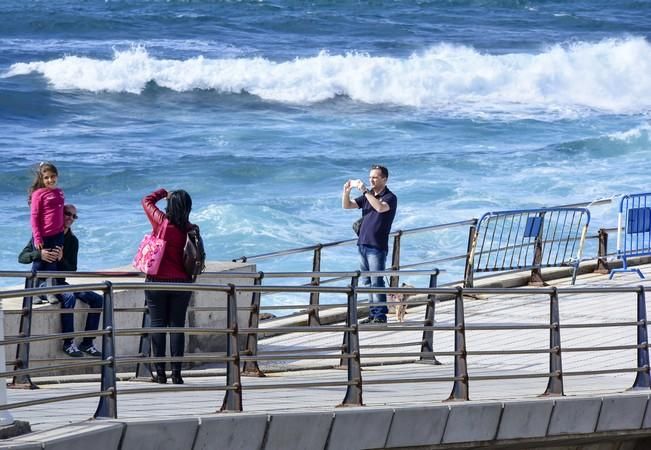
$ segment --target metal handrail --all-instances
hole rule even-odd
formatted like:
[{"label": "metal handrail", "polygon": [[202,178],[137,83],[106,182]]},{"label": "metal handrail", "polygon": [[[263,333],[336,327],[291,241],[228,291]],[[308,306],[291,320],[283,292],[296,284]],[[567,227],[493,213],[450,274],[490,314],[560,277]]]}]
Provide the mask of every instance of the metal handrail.
[{"label": "metal handrail", "polygon": [[[263,389],[346,386],[347,390],[343,403],[360,405],[363,385],[430,382],[453,382],[451,399],[468,400],[468,383],[473,380],[504,380],[530,378],[549,378],[547,394],[563,394],[562,376],[576,376],[586,374],[636,373],[634,388],[649,387],[649,361],[646,326],[645,286],[584,287],[562,288],[551,287],[512,289],[502,288],[374,288],[357,286],[358,272],[351,280],[351,286],[334,288],[315,286],[192,285],[195,289],[228,293],[227,309],[229,318],[226,328],[168,328],[165,332],[208,333],[226,333],[232,342],[223,354],[166,358],[146,357],[141,358],[119,357],[111,341],[115,336],[162,331],[154,328],[114,330],[112,293],[114,289],[135,289],[164,288],[168,290],[187,290],[186,283],[100,283],[83,286],[104,292],[105,298],[104,311],[102,359],[76,362],[56,367],[95,366],[102,368],[100,391],[1,405],[0,410],[68,400],[75,398],[100,397],[95,417],[117,417],[117,395],[154,392],[156,388],[128,389],[118,391],[115,381],[115,369],[118,364],[127,364],[136,361],[221,361],[226,363],[226,385],[174,387],[168,391],[220,390],[225,392],[222,409],[230,411],[242,410],[242,389]],[[240,355],[237,339],[237,333],[255,333],[270,330],[256,328],[250,329],[237,327],[237,292],[274,291],[309,291],[336,292],[348,295],[347,317],[346,326],[278,327],[279,331],[308,333],[319,332],[343,332],[348,338],[341,354],[304,354],[304,350]],[[582,327],[636,326],[638,333],[635,344],[563,348],[570,352],[633,350],[637,352],[637,366],[594,370],[563,372],[561,362],[558,305],[558,296],[595,293],[629,293],[637,296],[637,319],[632,321],[562,324],[563,328]],[[356,337],[360,331],[377,331],[449,330],[455,334],[455,350],[437,353],[453,357],[455,361],[455,373],[453,377],[430,376],[373,380],[363,380],[360,369],[362,358],[434,358],[434,351],[407,352],[360,353],[360,343]],[[387,293],[423,294],[436,296],[455,295],[455,323],[451,325],[411,325],[359,326],[356,321],[356,298],[358,293],[376,293],[383,291]],[[508,294],[512,296],[546,295],[550,298],[551,311],[549,324],[465,324],[464,295]],[[347,381],[334,381],[294,383],[259,383],[255,385],[243,385],[240,380],[240,363],[261,360],[291,360],[345,360],[349,371]],[[549,329],[550,339],[548,348],[516,349],[467,350],[465,346],[465,332],[477,330],[509,330],[514,329]],[[467,362],[468,357],[518,354],[550,354],[550,370],[540,373],[474,375],[469,373]],[[70,287],[52,287],[0,292],[0,299],[16,296],[16,292],[33,294],[44,291],[66,290]],[[26,369],[24,373],[37,374],[53,368]],[[10,345],[13,341],[3,340],[0,345]],[[62,334],[52,334],[50,339],[58,339]],[[321,351],[337,351],[339,348],[328,348]],[[378,344],[366,348],[381,348]]]},{"label": "metal handrail", "polygon": [[[278,257],[287,256],[293,254],[309,252],[318,249],[356,244],[357,238],[345,240],[336,241],[320,244],[315,244],[307,246],[266,253],[257,255],[239,257],[232,260],[234,262],[249,262]],[[389,235],[390,238],[402,235],[417,234],[430,231],[439,230],[476,224],[477,219],[472,219],[447,223],[409,229],[392,231]]]},{"label": "metal handrail", "polygon": [[[260,254],[248,256],[244,256],[232,259],[233,262],[250,262],[308,252],[325,248],[356,244],[357,238],[316,244]],[[478,220],[476,217],[471,219],[408,229],[392,231],[389,235],[390,239],[399,236],[403,236],[423,233],[433,231],[466,226],[473,226],[477,224]],[[600,199],[556,206],[553,208],[575,208],[606,205],[612,203],[617,196],[614,196],[610,198]],[[616,231],[618,228],[608,228],[607,231]],[[466,255],[453,257],[460,259]],[[430,262],[436,264],[438,260],[434,260]]]}]

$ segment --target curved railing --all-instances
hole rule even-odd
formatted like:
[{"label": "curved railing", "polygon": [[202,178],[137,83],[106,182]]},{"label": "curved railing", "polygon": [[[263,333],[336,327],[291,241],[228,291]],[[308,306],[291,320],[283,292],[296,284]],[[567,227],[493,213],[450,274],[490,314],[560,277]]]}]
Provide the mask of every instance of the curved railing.
[{"label": "curved railing", "polygon": [[[196,391],[224,391],[220,411],[243,411],[243,391],[262,389],[269,390],[320,387],[341,387],[341,405],[363,406],[363,389],[370,384],[431,383],[451,383],[450,400],[470,400],[469,385],[474,381],[540,378],[548,380],[544,395],[563,395],[565,390],[563,382],[566,377],[589,375],[624,373],[636,374],[630,382],[633,389],[650,389],[645,287],[598,287],[497,289],[493,288],[371,288],[358,286],[360,277],[371,274],[355,272],[350,274],[350,285],[337,287],[315,286],[282,286],[193,284],[192,290],[226,294],[225,301],[212,307],[226,311],[226,325],[222,327],[180,328],[122,328],[115,320],[114,292],[118,290],[188,290],[186,283],[105,282],[54,288],[30,288],[0,292],[0,300],[24,296],[28,298],[39,294],[77,291],[81,289],[102,291],[104,298],[102,330],[92,333],[102,338],[102,357],[94,360],[69,362],[58,368],[96,366],[101,372],[98,390],[0,405],[0,411],[88,397],[99,397],[94,417],[117,417],[117,403],[120,396],[161,391],[156,385],[140,388],[118,389],[115,377],[119,367],[127,364],[181,361],[186,362],[218,362],[224,364],[226,370],[213,383],[167,387],[165,393]],[[341,307],[345,312],[345,321],[335,325],[297,326],[248,326],[238,323],[238,310],[256,309],[238,306],[238,296],[278,293],[328,293],[345,297],[346,301],[329,307]],[[190,355],[180,358],[121,355],[115,344],[115,337],[146,334],[160,331],[226,336],[225,352],[208,355]],[[547,323],[474,323],[465,312],[465,297],[489,296],[507,294],[511,297],[544,296],[548,298],[549,314]],[[345,380],[330,381],[282,382],[273,381],[242,383],[247,364],[273,360],[330,361],[334,359],[347,369]],[[413,303],[427,305],[422,320],[408,324],[358,325],[358,295],[380,293],[421,295],[421,300]],[[635,317],[625,320],[594,323],[576,319],[561,323],[558,299],[580,301],[582,293],[590,300],[597,294],[623,294],[635,302]],[[342,345],[323,348],[312,347],[308,350],[290,347],[277,351],[241,349],[238,342],[240,337],[262,333],[334,333],[342,335]],[[434,369],[421,376],[397,377],[389,373],[366,380],[361,369],[366,362],[377,358],[437,362],[436,356],[452,357],[455,363],[452,376],[439,376]],[[548,370],[540,372],[501,374],[474,374],[468,363],[489,356],[549,354]],[[505,350],[494,346],[489,350],[474,351],[466,344],[466,333],[477,331],[493,331],[540,330],[549,332],[537,345]],[[623,367],[602,366],[596,369],[587,364],[584,370],[567,371],[563,369],[563,354],[595,351],[629,351],[634,365]],[[587,337],[571,340],[577,347],[564,347],[560,331],[615,327],[635,327],[636,337],[623,344],[596,345]],[[435,305],[443,296],[454,300],[454,320],[449,324],[438,322],[435,316]],[[392,344],[360,345],[360,334],[371,332],[393,332],[397,338]],[[8,337],[0,342],[2,346],[63,338],[61,334]],[[454,348],[434,348],[433,333],[454,333]],[[0,377],[23,375],[37,375],[46,369],[32,368],[0,373]],[[415,331],[424,333],[422,341],[414,343],[398,336]],[[408,353],[401,348],[420,344],[420,351]],[[84,336],[83,332],[65,336]]]},{"label": "curved railing", "polygon": [[[467,286],[472,286],[472,263],[470,259],[470,253],[473,243],[473,239],[477,230],[478,218],[409,229],[392,231],[389,236],[392,241],[392,252],[390,266],[391,271],[427,267],[437,267],[453,273],[448,267],[451,262],[464,261],[464,271],[449,283],[450,285],[462,283]],[[403,264],[401,256],[404,237],[449,230],[457,228],[467,228],[467,244],[463,252],[438,258],[423,260]],[[322,253],[324,249],[356,245],[358,239],[348,239],[299,247],[261,254],[245,256],[233,259],[232,262],[260,262],[272,260],[292,255],[312,253],[312,272],[317,272],[321,270],[323,260]],[[584,239],[591,241],[597,241],[594,254],[587,254],[581,260],[589,260],[598,259],[600,270],[607,270],[607,258],[616,255],[614,251],[608,251],[607,245],[608,233],[618,230],[614,228],[600,228],[596,234],[588,235]],[[555,206],[556,209],[569,208],[587,208],[608,205],[615,201],[615,197],[584,202]],[[316,285],[332,283],[340,280],[339,278],[329,279],[322,279],[314,278],[311,284]],[[399,285],[399,277],[393,275],[390,279],[390,286],[395,287]],[[493,273],[484,277],[496,276]],[[477,281],[483,277],[476,277]]]}]

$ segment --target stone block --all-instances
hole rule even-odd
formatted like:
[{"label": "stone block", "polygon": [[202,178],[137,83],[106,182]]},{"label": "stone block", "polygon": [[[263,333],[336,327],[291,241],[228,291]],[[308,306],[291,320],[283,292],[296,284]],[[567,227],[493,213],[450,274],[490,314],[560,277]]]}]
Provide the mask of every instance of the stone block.
[{"label": "stone block", "polygon": [[215,416],[201,416],[200,423],[193,450],[210,450],[218,448],[233,450],[261,449],[268,421],[268,418],[266,414],[249,415],[241,413],[236,413],[230,414],[225,413]]},{"label": "stone block", "polygon": [[441,442],[450,410],[449,406],[445,405],[440,406],[424,407],[415,407],[395,408],[394,414],[386,446],[387,448],[400,447],[420,446],[437,445]]},{"label": "stone block", "polygon": [[502,403],[467,403],[462,405],[455,405],[450,407],[450,411],[442,442],[447,443],[474,442],[487,441],[495,439],[502,410]]},{"label": "stone block", "polygon": [[[193,307],[225,307],[225,292],[194,291],[188,312],[186,327],[225,327],[226,319],[226,311],[195,311]],[[243,273],[256,272],[256,266],[248,263],[238,263],[211,261],[207,263],[206,272],[197,279],[197,283],[223,285],[234,283],[242,285],[253,284],[253,278],[242,277],[234,278],[224,274],[230,272]],[[60,365],[56,358],[65,358],[60,339],[53,339],[45,341],[36,341],[30,345],[30,367],[34,368],[52,365]],[[53,334],[60,333],[60,321],[61,309],[60,304],[42,304],[32,306],[40,312],[32,316],[32,334]],[[224,351],[226,339],[223,335],[186,335],[186,354]],[[14,314],[22,309],[22,298],[3,299],[3,309],[14,312],[4,314],[5,336],[15,336],[19,334],[20,314]],[[143,290],[137,289],[132,290],[116,289],[113,293],[114,306],[121,308],[143,308],[145,302]],[[117,328],[141,328],[143,313],[126,310],[114,312],[114,322]],[[139,354],[140,336],[136,335],[115,336],[115,345],[118,353],[123,356]],[[118,282],[143,282],[143,277],[112,278],[108,275],[103,277],[93,278],[76,278],[72,276],[65,278],[71,285],[80,284],[102,283],[107,280]],[[251,293],[241,293],[238,297],[240,327],[248,326],[248,318]],[[100,366],[80,368],[62,368],[43,374],[53,376],[86,373],[100,373]],[[74,313],[75,331],[84,330],[86,317],[85,313]],[[16,345],[9,345],[4,348],[7,361],[11,361],[15,357]],[[106,270],[108,272],[135,272],[131,265]],[[79,311],[84,311],[88,306],[79,300],[75,308]],[[135,369],[135,365],[122,365],[120,370],[129,371]],[[101,349],[101,337],[95,340],[96,348]],[[1,289],[23,288],[23,286],[15,286]],[[241,342],[247,337],[243,335]]]},{"label": "stone block", "polygon": [[325,412],[323,413],[310,413],[276,414],[272,415],[268,426],[267,439],[264,448],[266,450],[290,450],[321,449],[325,448],[326,442],[330,429],[333,418],[333,412]]},{"label": "stone block", "polygon": [[649,398],[648,395],[615,395],[602,398],[602,404],[596,431],[631,430],[636,430],[641,428]]},{"label": "stone block", "polygon": [[506,402],[504,405],[497,438],[498,440],[505,439],[544,437],[546,434],[554,404],[552,400],[542,400],[538,401]]},{"label": "stone block", "polygon": [[122,421],[126,426],[120,450],[158,450],[162,449],[171,450],[184,450],[191,449],[199,427],[199,422],[198,418],[179,418],[141,419],[126,420]]},{"label": "stone block", "polygon": [[601,407],[601,398],[566,398],[568,399],[556,400],[555,399],[547,435],[549,436],[567,434],[591,433],[595,431]]},{"label": "stone block", "polygon": [[371,448],[384,448],[394,410],[390,408],[374,409],[362,407],[361,408],[343,409],[339,409],[335,411],[334,420],[328,443],[328,450],[347,450]]},{"label": "stone block", "polygon": [[42,450],[42,447],[41,443],[18,443],[9,441],[7,442],[0,442],[0,450]]},{"label": "stone block", "polygon": [[85,450],[89,449],[98,450],[118,450],[124,426],[119,423],[90,420],[85,422],[68,425],[50,430],[26,434],[0,443],[0,449],[22,450],[33,449],[64,450]]}]

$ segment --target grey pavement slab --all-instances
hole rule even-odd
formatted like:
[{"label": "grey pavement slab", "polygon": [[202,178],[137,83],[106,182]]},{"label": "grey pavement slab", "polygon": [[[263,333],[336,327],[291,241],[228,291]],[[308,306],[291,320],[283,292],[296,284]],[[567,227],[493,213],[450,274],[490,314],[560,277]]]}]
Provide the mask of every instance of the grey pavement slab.
[{"label": "grey pavement slab", "polygon": [[85,450],[89,449],[98,450],[118,450],[124,426],[122,424],[105,421],[89,421],[81,423],[68,425],[44,431],[36,432],[10,439],[4,442],[0,441],[0,449],[29,449],[33,448],[53,450]]},{"label": "grey pavement slab", "polygon": [[306,413],[277,414],[272,415],[268,428],[266,439],[264,446],[264,450],[289,450],[322,449],[325,447],[333,418],[332,412],[314,413]]},{"label": "grey pavement slab", "polygon": [[364,407],[345,409],[340,408],[335,411],[334,418],[328,441],[327,450],[349,450],[371,448],[382,448],[385,444],[393,416],[393,411],[389,408],[379,409]]},{"label": "grey pavement slab", "polygon": [[602,404],[600,397],[595,398],[581,398],[583,399],[572,398],[564,399],[555,401],[548,430],[548,436],[567,434],[572,434],[591,433],[595,431]]},{"label": "grey pavement slab", "polygon": [[[181,418],[169,416],[166,418],[160,418],[153,422],[150,418],[135,419],[123,421],[125,428],[120,448],[120,450],[157,450],[161,449],[180,450],[192,448],[197,432],[199,426],[199,422],[197,418]],[[167,411],[168,415],[173,411]]]},{"label": "grey pavement slab", "polygon": [[253,415],[238,413],[225,413],[212,416],[201,416],[199,428],[194,445],[193,450],[211,450],[217,448],[223,448],[231,450],[241,450],[258,449],[262,447],[263,442],[268,422],[268,416],[264,414],[257,414]]},{"label": "grey pavement slab", "polygon": [[546,435],[552,411],[554,405],[552,400],[541,400],[537,401],[529,401],[517,402],[513,401],[504,403],[502,416],[500,421],[497,439],[510,439],[544,437]]},{"label": "grey pavement slab", "polygon": [[644,395],[630,395],[610,396],[602,398],[602,405],[596,431],[631,430],[640,428],[642,424],[649,399],[649,394]]},{"label": "grey pavement slab", "polygon": [[386,445],[387,448],[399,447],[437,445],[441,442],[445,429],[450,409],[447,405],[439,405],[435,406],[407,407],[395,408],[394,415]]},{"label": "grey pavement slab", "polygon": [[477,442],[494,440],[497,434],[499,421],[502,411],[502,405],[499,403],[481,403],[477,404],[468,404],[451,406],[442,441],[444,443]]}]

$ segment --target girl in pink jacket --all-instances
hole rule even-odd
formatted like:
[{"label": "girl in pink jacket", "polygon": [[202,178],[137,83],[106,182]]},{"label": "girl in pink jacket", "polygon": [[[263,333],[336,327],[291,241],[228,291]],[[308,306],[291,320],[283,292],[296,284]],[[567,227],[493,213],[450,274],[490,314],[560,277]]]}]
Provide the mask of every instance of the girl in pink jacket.
[{"label": "girl in pink jacket", "polygon": [[[60,188],[56,187],[58,178],[58,169],[50,162],[41,162],[38,168],[33,182],[28,191],[28,202],[31,212],[31,225],[34,247],[40,250],[47,249],[63,248],[64,228],[64,193]],[[35,261],[33,269],[44,271],[57,270],[57,264],[40,261]]]}]

